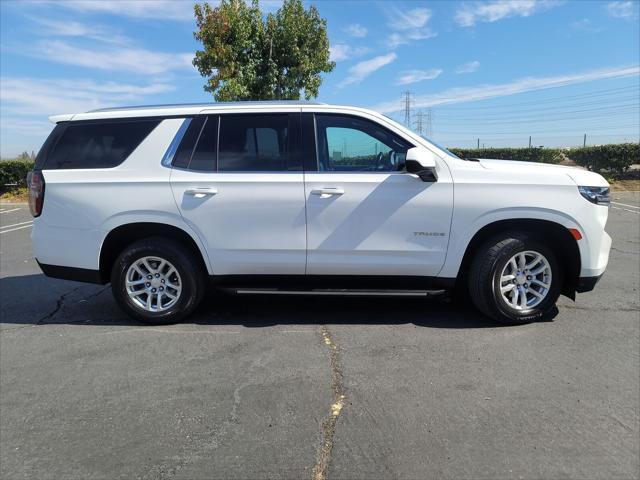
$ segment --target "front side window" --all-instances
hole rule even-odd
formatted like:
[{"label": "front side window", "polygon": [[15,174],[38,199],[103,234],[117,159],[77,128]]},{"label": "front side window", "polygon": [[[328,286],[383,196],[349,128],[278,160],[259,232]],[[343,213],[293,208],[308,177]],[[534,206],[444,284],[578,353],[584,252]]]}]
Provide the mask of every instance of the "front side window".
[{"label": "front side window", "polygon": [[218,157],[218,171],[241,172],[287,171],[300,170],[300,166],[292,162],[289,144],[289,116],[285,114],[261,115],[229,114],[220,117],[220,127]]},{"label": "front side window", "polygon": [[327,171],[390,172],[403,170],[407,151],[412,145],[374,122],[350,116],[316,114],[316,131],[320,171]]},{"label": "front side window", "polygon": [[44,168],[49,169],[71,169],[112,168],[122,163],[160,122],[157,118],[146,120],[120,121],[105,121],[82,123],[71,123],[67,125],[60,138],[47,156]]}]

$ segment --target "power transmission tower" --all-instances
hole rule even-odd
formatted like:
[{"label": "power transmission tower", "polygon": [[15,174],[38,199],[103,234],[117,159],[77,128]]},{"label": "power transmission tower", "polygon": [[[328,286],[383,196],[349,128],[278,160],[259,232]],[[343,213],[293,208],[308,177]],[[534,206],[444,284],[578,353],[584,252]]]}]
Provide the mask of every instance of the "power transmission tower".
[{"label": "power transmission tower", "polygon": [[415,128],[417,133],[431,137],[432,135],[432,112],[430,107],[426,113],[420,109],[415,115],[416,118],[415,123]]},{"label": "power transmission tower", "polygon": [[421,110],[416,113],[415,129],[416,128],[417,133],[422,135],[424,132],[423,128],[424,128],[423,122],[424,112]]},{"label": "power transmission tower", "polygon": [[407,127],[410,127],[411,121],[411,104],[412,106],[411,92],[409,91],[405,91],[404,93],[403,91],[404,99],[404,109],[405,113],[404,122]]}]

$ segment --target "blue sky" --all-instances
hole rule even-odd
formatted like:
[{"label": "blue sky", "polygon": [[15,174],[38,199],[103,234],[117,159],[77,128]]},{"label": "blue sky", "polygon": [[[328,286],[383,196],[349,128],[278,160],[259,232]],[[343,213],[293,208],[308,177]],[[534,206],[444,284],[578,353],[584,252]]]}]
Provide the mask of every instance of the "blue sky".
[{"label": "blue sky", "polygon": [[[425,132],[431,116],[431,137],[448,146],[472,146],[478,142],[487,146],[527,146],[531,134],[533,145],[580,145],[586,132],[588,144],[638,140],[640,125],[640,58],[639,1],[575,1],[533,0],[402,2],[320,1],[313,2],[327,21],[335,69],[325,77],[318,100],[330,103],[358,105],[375,109],[403,122],[402,93],[411,92],[412,122],[415,126],[421,110]],[[1,0],[0,5],[0,155],[6,157],[38,149],[51,128],[47,116],[108,106],[213,101],[203,89],[204,80],[190,63],[198,44],[193,38],[192,0],[107,0],[25,1]],[[279,1],[262,2],[264,11],[277,10]]]}]

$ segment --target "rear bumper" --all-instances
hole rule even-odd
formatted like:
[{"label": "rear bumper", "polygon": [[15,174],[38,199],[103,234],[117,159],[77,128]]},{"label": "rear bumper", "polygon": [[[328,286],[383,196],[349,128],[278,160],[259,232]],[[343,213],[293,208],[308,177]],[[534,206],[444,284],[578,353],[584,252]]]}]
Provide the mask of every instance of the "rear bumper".
[{"label": "rear bumper", "polygon": [[36,260],[39,266],[44,274],[49,277],[80,282],[100,284],[106,283],[101,279],[100,271],[73,267],[61,266],[40,263],[37,258]]},{"label": "rear bumper", "polygon": [[576,292],[581,293],[585,292],[592,291],[600,280],[604,274],[601,274],[597,276],[584,277],[580,277],[576,286]]}]

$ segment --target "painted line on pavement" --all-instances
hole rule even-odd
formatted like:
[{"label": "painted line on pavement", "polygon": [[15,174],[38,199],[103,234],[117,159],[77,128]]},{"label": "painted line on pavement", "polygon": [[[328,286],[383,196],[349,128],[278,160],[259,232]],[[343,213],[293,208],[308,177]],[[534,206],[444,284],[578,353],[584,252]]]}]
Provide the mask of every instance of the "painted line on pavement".
[{"label": "painted line on pavement", "polygon": [[14,224],[0,226],[0,229],[4,229],[12,227],[15,227],[20,225],[31,224],[33,223],[33,220],[29,221],[27,221]]},{"label": "painted line on pavement", "polygon": [[0,231],[0,235],[1,234],[7,233],[27,228],[31,228],[33,225],[29,224],[31,225],[26,225],[22,226],[7,230],[4,230]]},{"label": "painted line on pavement", "polygon": [[635,208],[636,209],[640,209],[640,206],[626,204],[612,201],[611,204],[627,207]]},{"label": "painted line on pavement", "polygon": [[611,209],[620,210],[621,210],[637,214],[640,214],[640,211],[632,210],[625,208],[613,206],[611,206]]},{"label": "painted line on pavement", "polygon": [[0,214],[4,213],[8,213],[21,210],[20,208],[13,208],[15,209],[4,210],[0,210]]}]

